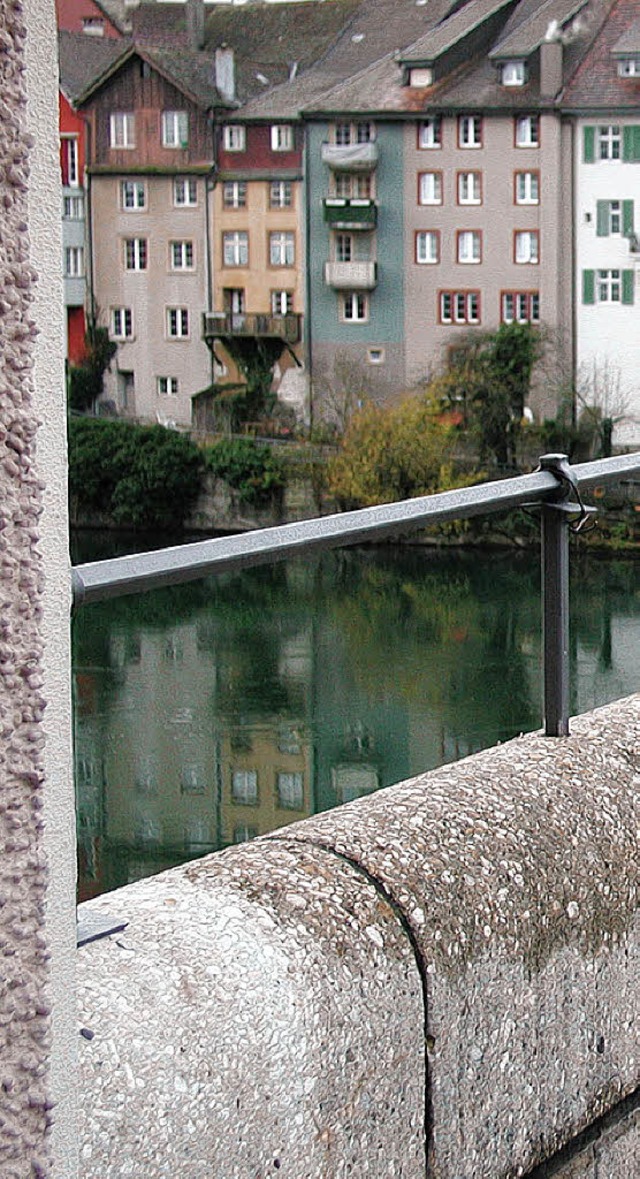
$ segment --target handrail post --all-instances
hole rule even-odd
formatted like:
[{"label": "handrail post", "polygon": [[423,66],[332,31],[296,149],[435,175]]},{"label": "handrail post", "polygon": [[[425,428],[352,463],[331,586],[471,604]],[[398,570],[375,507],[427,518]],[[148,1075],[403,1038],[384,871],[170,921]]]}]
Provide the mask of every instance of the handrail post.
[{"label": "handrail post", "polygon": [[572,486],[567,456],[562,454],[548,454],[540,457],[540,469],[554,474],[559,482],[558,491],[554,500],[542,505],[541,550],[543,617],[544,723],[546,736],[569,736],[569,518],[565,503]]}]

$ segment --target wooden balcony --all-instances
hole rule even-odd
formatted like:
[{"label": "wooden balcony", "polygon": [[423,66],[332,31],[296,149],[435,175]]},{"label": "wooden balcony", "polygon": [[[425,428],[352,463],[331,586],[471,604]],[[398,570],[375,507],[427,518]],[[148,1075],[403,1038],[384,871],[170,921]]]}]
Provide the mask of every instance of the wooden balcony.
[{"label": "wooden balcony", "polygon": [[374,230],[377,223],[377,206],[372,199],[351,199],[332,197],[324,199],[324,220],[332,228],[338,230]]},{"label": "wooden balcony", "polygon": [[208,341],[218,338],[231,337],[280,339],[288,345],[299,343],[301,336],[301,315],[292,313],[280,316],[268,314],[239,314],[220,312],[204,312],[203,317],[203,338]]}]

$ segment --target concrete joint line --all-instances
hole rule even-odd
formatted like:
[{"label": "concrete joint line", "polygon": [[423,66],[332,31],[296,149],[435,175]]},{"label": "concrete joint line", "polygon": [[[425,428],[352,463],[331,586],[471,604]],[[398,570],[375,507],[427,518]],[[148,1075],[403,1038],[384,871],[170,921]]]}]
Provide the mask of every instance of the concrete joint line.
[{"label": "concrete joint line", "polygon": [[[320,841],[311,839],[304,841],[304,845],[313,847],[348,865],[365,879],[376,891],[394,913],[403,932],[410,944],[413,953],[421,983],[423,999],[424,1019],[425,1092],[424,1108],[425,1175],[427,1177],[433,1129],[433,1109],[430,1088],[430,1070],[428,1048],[429,1037],[428,1026],[428,994],[426,968],[416,937],[402,908],[381,881],[371,873],[357,860]],[[286,842],[286,827],[281,835],[270,835],[271,842]]]},{"label": "concrete joint line", "polygon": [[563,1173],[568,1163],[585,1151],[589,1146],[598,1142],[604,1134],[613,1129],[631,1115],[640,1109],[640,1085],[629,1094],[592,1122],[557,1152],[542,1163],[538,1164],[524,1175],[522,1179],[550,1179],[559,1174]]}]

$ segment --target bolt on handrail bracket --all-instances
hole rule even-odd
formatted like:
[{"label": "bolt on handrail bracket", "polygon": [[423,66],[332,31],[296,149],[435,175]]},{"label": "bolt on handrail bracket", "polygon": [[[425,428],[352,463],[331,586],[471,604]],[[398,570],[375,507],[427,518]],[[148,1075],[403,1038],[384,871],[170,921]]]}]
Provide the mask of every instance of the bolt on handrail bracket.
[{"label": "bolt on handrail bracket", "polygon": [[545,736],[569,736],[569,542],[570,518],[579,511],[584,519],[588,511],[581,502],[577,505],[567,503],[570,492],[576,489],[567,456],[563,454],[547,454],[540,457],[540,470],[553,474],[558,479],[558,488],[553,498],[542,504],[541,552],[543,631],[544,709]]}]

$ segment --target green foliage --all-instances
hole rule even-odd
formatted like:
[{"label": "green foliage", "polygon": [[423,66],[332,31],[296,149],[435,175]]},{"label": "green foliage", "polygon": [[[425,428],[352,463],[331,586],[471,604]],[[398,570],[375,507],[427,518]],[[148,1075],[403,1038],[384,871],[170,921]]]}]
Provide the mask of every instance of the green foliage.
[{"label": "green foliage", "polygon": [[115,524],[140,528],[179,529],[200,490],[204,461],[201,451],[187,438],[160,426],[142,427],[126,422],[87,418],[70,418],[69,423],[69,488],[72,501],[84,512],[96,512],[110,516]]},{"label": "green foliage", "polygon": [[409,498],[437,490],[440,485],[440,478],[454,436],[451,428],[440,420],[431,402],[422,397],[404,401],[397,406],[384,408],[368,405],[351,418],[339,452],[328,464],[328,489],[343,507],[367,506]]},{"label": "green foliage", "polygon": [[229,428],[233,431],[246,422],[255,421],[270,414],[275,403],[276,396],[272,389],[274,367],[282,352],[282,341],[275,339],[246,337],[227,337],[224,342],[226,349],[238,367],[245,379],[246,384],[225,401],[224,405],[228,421]]},{"label": "green foliage", "polygon": [[206,451],[206,464],[216,477],[222,479],[238,492],[240,501],[244,503],[262,504],[283,487],[285,480],[282,461],[268,446],[257,444],[251,439],[222,439]]},{"label": "green foliage", "polygon": [[104,389],[104,373],[108,368],[117,350],[117,345],[110,340],[107,329],[94,324],[88,328],[85,338],[85,357],[81,364],[70,368],[68,378],[68,400],[70,409],[83,412],[91,408]]},{"label": "green foliage", "polygon": [[445,374],[431,383],[431,391],[444,405],[461,412],[465,426],[469,426],[479,439],[480,461],[484,463],[491,454],[498,468],[515,468],[517,444],[532,371],[540,349],[539,337],[530,324],[502,324],[497,331],[480,336],[474,333],[461,347],[455,360]]}]

